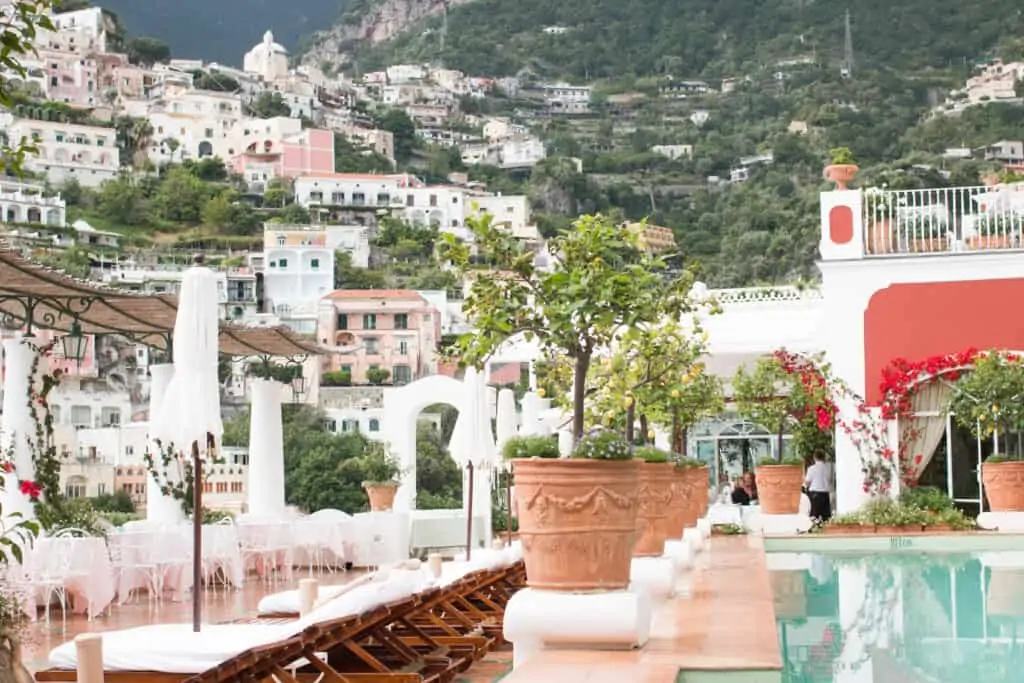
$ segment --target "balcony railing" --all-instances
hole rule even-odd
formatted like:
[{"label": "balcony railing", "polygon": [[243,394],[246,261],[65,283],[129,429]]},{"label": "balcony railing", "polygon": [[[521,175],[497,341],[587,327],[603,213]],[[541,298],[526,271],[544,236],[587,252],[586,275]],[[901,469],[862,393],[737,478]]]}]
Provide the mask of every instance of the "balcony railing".
[{"label": "balcony railing", "polygon": [[1011,250],[1024,248],[1024,184],[908,190],[865,189],[863,193],[865,255],[873,257]]}]

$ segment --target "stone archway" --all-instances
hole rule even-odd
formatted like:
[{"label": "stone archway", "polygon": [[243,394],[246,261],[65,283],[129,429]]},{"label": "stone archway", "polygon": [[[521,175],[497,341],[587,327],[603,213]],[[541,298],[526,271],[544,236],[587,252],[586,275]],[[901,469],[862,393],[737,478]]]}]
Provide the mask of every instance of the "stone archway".
[{"label": "stone archway", "polygon": [[450,405],[464,415],[465,391],[463,382],[447,376],[433,375],[385,393],[383,403],[386,438],[393,456],[398,459],[404,471],[403,481],[395,501],[395,511],[406,512],[415,509],[416,493],[417,420],[423,409],[438,403]]}]

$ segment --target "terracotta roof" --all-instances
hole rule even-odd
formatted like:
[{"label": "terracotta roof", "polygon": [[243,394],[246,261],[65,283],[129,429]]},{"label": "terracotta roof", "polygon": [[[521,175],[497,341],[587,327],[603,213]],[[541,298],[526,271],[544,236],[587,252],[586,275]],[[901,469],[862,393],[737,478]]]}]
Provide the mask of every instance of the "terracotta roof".
[{"label": "terracotta roof", "polygon": [[[0,323],[10,328],[33,327],[67,333],[76,320],[84,334],[115,334],[152,347],[166,349],[173,332],[177,311],[177,298],[170,295],[144,295],[79,280],[26,259],[0,240]],[[260,356],[285,357],[319,354],[323,352],[314,341],[308,340],[285,328],[247,327],[221,322],[219,342],[221,353],[237,357]]]},{"label": "terracotta roof", "polygon": [[418,292],[411,290],[350,290],[340,289],[327,294],[324,298],[335,300],[358,300],[373,299],[406,300],[426,301]]}]

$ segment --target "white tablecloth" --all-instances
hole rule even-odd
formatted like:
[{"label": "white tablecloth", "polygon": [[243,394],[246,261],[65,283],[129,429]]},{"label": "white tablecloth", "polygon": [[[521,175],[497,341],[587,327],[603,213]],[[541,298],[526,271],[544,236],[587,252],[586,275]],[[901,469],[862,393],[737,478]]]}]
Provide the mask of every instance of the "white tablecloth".
[{"label": "white tablecloth", "polygon": [[390,512],[368,512],[355,515],[352,525],[353,556],[348,559],[356,566],[361,567],[379,566],[403,561],[409,558],[410,542],[410,518],[407,513]]},{"label": "white tablecloth", "polygon": [[183,527],[174,526],[161,528],[149,527],[112,534],[107,539],[114,565],[114,571],[119,603],[127,601],[132,591],[140,590],[170,592],[174,600],[183,600],[192,586],[192,540]]},{"label": "white tablecloth", "polygon": [[76,612],[85,613],[91,618],[101,614],[114,599],[116,589],[110,560],[104,539],[95,537],[58,537],[37,539],[31,549],[25,553],[23,569],[29,588],[26,607],[34,617],[37,601],[46,599],[48,586],[61,585],[71,598]]}]

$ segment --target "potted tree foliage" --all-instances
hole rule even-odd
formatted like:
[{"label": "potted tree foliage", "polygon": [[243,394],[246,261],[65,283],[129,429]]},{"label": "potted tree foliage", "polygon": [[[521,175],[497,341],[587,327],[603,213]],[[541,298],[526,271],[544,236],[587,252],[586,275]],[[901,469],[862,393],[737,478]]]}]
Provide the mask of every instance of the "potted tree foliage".
[{"label": "potted tree foliage", "polygon": [[1024,430],[1024,364],[1018,355],[1000,351],[992,351],[976,357],[971,371],[962,375],[956,383],[949,408],[956,420],[978,438],[995,438],[1005,451],[991,455],[981,465],[984,491],[993,512],[1024,512],[1024,461],[1016,440],[1010,440],[1009,435]]},{"label": "potted tree foliage", "polygon": [[830,150],[830,163],[824,168],[824,174],[827,179],[836,183],[836,190],[844,190],[848,189],[848,185],[855,177],[860,168],[854,162],[853,155],[850,149],[846,147],[838,147]]},{"label": "potted tree foliage", "polygon": [[602,216],[581,216],[570,229],[547,241],[552,266],[540,269],[534,253],[486,214],[467,221],[479,259],[492,265],[492,271],[483,274],[474,266],[469,246],[452,235],[443,235],[439,250],[461,276],[472,281],[465,298],[465,312],[474,322],[474,331],[460,336],[450,348],[462,362],[479,367],[502,343],[519,334],[538,343],[549,357],[567,356],[572,366],[572,435],[577,444],[572,459],[518,458],[513,463],[520,528],[528,580],[532,586],[554,590],[620,590],[628,584],[635,533],[639,465],[625,441],[615,433],[583,438],[588,381],[595,353],[609,348],[624,331],[676,320],[691,308],[688,296],[694,278],[688,270],[669,274],[667,262],[640,247],[640,232]]},{"label": "potted tree foliage", "polygon": [[362,485],[368,496],[371,511],[388,511],[392,509],[403,472],[399,461],[390,452],[385,444],[374,442],[369,442],[361,459],[360,468],[365,478]]}]

